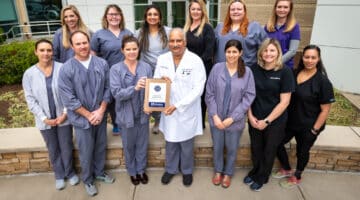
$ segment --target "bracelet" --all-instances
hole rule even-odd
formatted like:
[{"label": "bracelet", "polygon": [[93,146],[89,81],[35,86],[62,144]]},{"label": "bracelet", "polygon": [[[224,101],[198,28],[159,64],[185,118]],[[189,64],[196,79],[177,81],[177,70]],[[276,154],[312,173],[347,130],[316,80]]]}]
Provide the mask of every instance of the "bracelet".
[{"label": "bracelet", "polygon": [[311,131],[313,134],[318,135],[319,134],[319,130],[314,128],[312,128]]}]

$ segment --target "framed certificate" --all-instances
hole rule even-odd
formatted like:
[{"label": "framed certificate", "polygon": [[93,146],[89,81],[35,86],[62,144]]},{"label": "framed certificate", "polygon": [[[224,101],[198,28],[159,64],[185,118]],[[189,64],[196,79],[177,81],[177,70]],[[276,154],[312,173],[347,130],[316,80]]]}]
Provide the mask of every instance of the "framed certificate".
[{"label": "framed certificate", "polygon": [[144,106],[144,110],[151,111],[162,111],[166,109],[169,105],[170,91],[170,84],[169,82],[164,80],[165,79],[146,79],[145,95]]}]

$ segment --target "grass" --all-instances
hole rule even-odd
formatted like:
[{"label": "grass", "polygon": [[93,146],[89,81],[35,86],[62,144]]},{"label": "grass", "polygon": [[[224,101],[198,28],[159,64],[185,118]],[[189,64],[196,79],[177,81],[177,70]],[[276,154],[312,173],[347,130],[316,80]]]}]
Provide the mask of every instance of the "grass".
[{"label": "grass", "polygon": [[[0,128],[30,127],[35,125],[33,116],[28,109],[25,100],[23,90],[19,91],[20,92],[11,91],[0,95],[0,104],[2,100],[9,103],[8,112],[7,110],[8,116],[0,116]],[[336,102],[332,104],[332,106],[329,117],[328,116],[327,124],[331,125],[354,126],[360,127],[360,112],[345,98],[341,95],[339,91],[335,90],[335,94]]]},{"label": "grass", "polygon": [[332,104],[329,117],[328,116],[327,124],[335,125],[350,126],[355,126],[360,127],[360,113],[346,98],[342,96],[338,90],[335,90],[335,94],[336,102]]}]

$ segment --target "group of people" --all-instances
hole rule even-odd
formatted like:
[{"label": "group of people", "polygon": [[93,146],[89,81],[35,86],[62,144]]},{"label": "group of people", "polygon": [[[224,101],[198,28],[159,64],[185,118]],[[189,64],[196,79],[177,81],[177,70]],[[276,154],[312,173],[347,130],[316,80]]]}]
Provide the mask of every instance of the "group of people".
[{"label": "group of people", "polygon": [[[149,180],[146,170],[150,115],[155,119],[151,132],[155,133],[162,132],[166,142],[165,171],[161,179],[162,184],[168,184],[177,173],[182,173],[184,186],[190,186],[193,181],[194,158],[193,153],[194,137],[203,133],[207,111],[213,144],[214,174],[212,184],[228,188],[233,177],[239,143],[246,122],[248,122],[251,146],[252,169],[242,181],[255,191],[259,191],[270,177],[281,178],[280,186],[291,187],[300,183],[302,173],[308,162],[310,149],[324,127],[331,105],[335,101],[332,86],[326,74],[321,58],[319,46],[311,45],[305,46],[299,65],[295,67],[293,59],[300,43],[300,30],[293,13],[293,2],[289,0],[276,0],[269,21],[264,27],[248,19],[246,5],[242,0],[234,0],[229,3],[224,22],[213,29],[207,16],[206,3],[202,0],[192,0],[189,4],[185,27],[170,29],[162,24],[162,13],[157,5],[150,5],[145,9],[143,24],[134,34],[125,27],[124,16],[120,7],[114,4],[107,5],[102,20],[102,28],[94,33],[87,28],[75,6],[70,5],[63,8],[61,14],[62,27],[55,34],[52,42],[42,38],[35,43],[35,54],[38,58],[38,63],[28,69],[23,76],[23,84],[26,100],[49,150],[49,157],[55,173],[55,187],[59,190],[65,188],[65,179],[72,185],[79,184],[79,178],[75,173],[72,161],[72,131],[75,130],[81,168],[81,179],[85,185],[86,192],[92,197],[98,193],[94,181],[98,180],[112,184],[115,179],[104,171],[107,140],[106,129],[107,113],[110,113],[114,135],[121,134],[123,144],[126,168],[133,185],[147,184]],[[170,83],[170,105],[162,112],[151,112],[143,109],[146,78],[162,78]],[[292,171],[284,145],[294,137],[297,142],[297,170]],[[272,173],[275,156],[279,159],[282,168]]]}]

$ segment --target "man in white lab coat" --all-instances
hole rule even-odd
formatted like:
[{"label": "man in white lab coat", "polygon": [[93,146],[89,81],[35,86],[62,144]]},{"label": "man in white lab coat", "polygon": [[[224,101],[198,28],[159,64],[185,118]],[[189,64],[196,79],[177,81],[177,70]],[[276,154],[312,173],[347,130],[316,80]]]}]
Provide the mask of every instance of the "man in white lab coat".
[{"label": "man in white lab coat", "polygon": [[159,129],[163,132],[166,142],[166,153],[165,172],[160,181],[164,184],[168,184],[174,176],[180,170],[183,175],[183,184],[189,187],[192,183],[193,177],[192,177],[194,162],[193,156],[194,136],[203,134],[200,98],[203,92],[204,86],[206,79],[205,67],[200,57],[186,49],[186,38],[182,29],[178,28],[171,29],[169,37],[169,48],[170,52],[163,54],[158,57],[154,78],[162,78],[171,82],[170,105],[166,110],[162,112],[160,122]]}]

